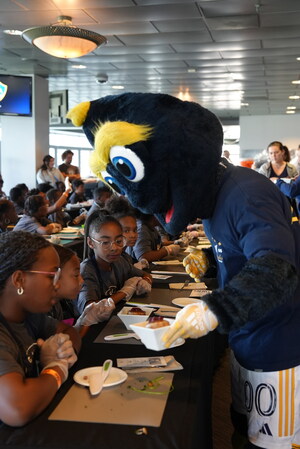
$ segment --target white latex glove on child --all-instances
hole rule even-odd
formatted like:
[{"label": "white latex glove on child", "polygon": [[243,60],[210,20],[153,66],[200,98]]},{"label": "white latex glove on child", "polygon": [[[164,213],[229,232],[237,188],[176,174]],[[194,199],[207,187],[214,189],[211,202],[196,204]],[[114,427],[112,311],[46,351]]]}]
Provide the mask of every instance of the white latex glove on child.
[{"label": "white latex glove on child", "polygon": [[178,245],[182,248],[183,248],[187,247],[189,243],[189,239],[188,238],[186,235],[184,235],[182,236],[178,239],[174,241],[174,244]]},{"label": "white latex glove on child", "polygon": [[149,262],[144,258],[143,258],[138,261],[138,262],[134,264],[134,268],[135,267],[141,270],[149,268]]},{"label": "white latex glove on child", "polygon": [[180,249],[180,245],[175,244],[171,244],[171,245],[164,246],[164,247],[167,251],[168,255],[176,256],[179,253]]},{"label": "white latex glove on child", "polygon": [[201,300],[198,304],[191,304],[183,308],[176,316],[175,322],[170,327],[162,337],[163,342],[167,348],[179,338],[198,338],[204,336],[211,331],[213,331],[218,325],[218,320],[214,313],[210,310],[205,302]]},{"label": "white latex glove on child", "polygon": [[151,284],[144,279],[142,278],[141,277],[137,284],[136,289],[136,293],[137,295],[141,295],[146,293],[150,293],[152,288]]},{"label": "white latex glove on child", "polygon": [[115,308],[115,304],[112,298],[106,298],[98,302],[94,302],[90,304],[85,308],[83,312],[77,320],[74,328],[78,328],[82,326],[89,326],[103,321],[108,320],[112,312]]},{"label": "white latex glove on child", "polygon": [[[68,368],[72,366],[76,361],[77,357],[74,351],[73,346],[70,351],[70,347],[67,343],[69,340],[72,343],[68,334],[56,334],[50,337],[46,340],[40,339],[37,340],[37,343],[40,348],[40,362],[43,368],[44,369],[49,368],[54,366],[58,366],[62,371],[64,375],[63,382],[67,379],[68,375]],[[66,358],[61,356],[66,353]]]},{"label": "white latex glove on child", "polygon": [[142,278],[137,276],[136,277],[132,277],[125,281],[123,287],[118,291],[125,293],[126,296],[125,299],[127,301],[131,298],[136,291],[136,288],[138,283]]}]

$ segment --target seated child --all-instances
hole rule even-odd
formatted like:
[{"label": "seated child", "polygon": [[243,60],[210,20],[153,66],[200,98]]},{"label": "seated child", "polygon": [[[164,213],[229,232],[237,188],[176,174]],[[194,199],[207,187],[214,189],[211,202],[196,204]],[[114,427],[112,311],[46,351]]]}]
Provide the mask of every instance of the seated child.
[{"label": "seated child", "polygon": [[84,193],[85,189],[84,186],[84,182],[80,179],[75,179],[72,183],[73,193],[70,195],[69,200],[68,202],[72,204],[81,203],[87,201],[87,199]]},{"label": "seated child", "polygon": [[108,215],[103,211],[101,214],[96,212],[88,217],[85,227],[85,236],[89,251],[89,257],[84,260],[81,264],[81,272],[84,282],[77,301],[77,308],[81,313],[88,304],[104,298],[112,298],[115,304],[122,300],[129,300],[135,294],[142,294],[151,291],[151,278],[140,270],[136,268],[128,261],[121,257],[125,242],[121,225],[114,217]]},{"label": "seated child", "polygon": [[180,245],[172,244],[164,246],[161,241],[161,237],[156,228],[160,224],[153,215],[147,215],[137,210],[136,211],[138,222],[138,240],[132,248],[127,248],[127,252],[136,260],[145,259],[149,262],[157,261],[167,256],[176,256],[180,250]]},{"label": "seated child", "polygon": [[103,185],[103,186],[97,188],[93,190],[93,201],[94,199],[92,206],[88,212],[88,215],[91,215],[94,211],[98,211],[104,209],[107,201],[113,196],[114,197],[115,196],[112,190],[107,185]]},{"label": "seated child", "polygon": [[125,197],[121,196],[113,195],[106,203],[105,209],[108,211],[109,215],[113,216],[118,220],[122,227],[123,233],[124,238],[125,236],[125,245],[122,254],[122,256],[128,259],[130,263],[134,263],[136,267],[141,269],[145,268],[149,268],[149,262],[145,259],[140,259],[139,262],[129,254],[130,250],[134,247],[136,243],[138,238],[137,221],[134,210],[131,205]]},{"label": "seated child", "polygon": [[18,219],[17,213],[16,213],[14,205],[12,202],[6,199],[0,199],[0,233],[5,232],[7,231],[7,227],[10,225],[14,225],[17,223]]},{"label": "seated child", "polygon": [[54,233],[59,232],[62,228],[60,224],[56,223],[52,223],[47,219],[48,207],[45,200],[42,196],[38,195],[30,196],[26,199],[24,209],[25,213],[18,222],[15,227],[13,231],[19,231],[21,230],[34,233],[45,235]]},{"label": "seated child", "polygon": [[85,332],[84,326],[89,326],[108,319],[115,308],[115,304],[113,300],[109,299],[102,299],[101,301],[92,303],[86,307],[80,317],[76,307],[75,302],[82,286],[83,282],[80,272],[80,261],[76,253],[69,248],[58,245],[53,245],[59,256],[60,260],[61,275],[60,278],[60,285],[56,293],[57,297],[59,300],[52,308],[50,312],[51,316],[59,320],[65,320],[74,326],[82,336]]},{"label": "seated child", "polygon": [[0,410],[0,420],[11,426],[22,426],[42,412],[52,400],[60,386],[68,378],[68,370],[77,360],[73,347],[76,351],[80,350],[81,341],[77,331],[73,328],[46,315],[55,303],[56,291],[59,285],[59,258],[51,243],[39,235],[19,231],[0,234],[0,389],[1,393]]}]

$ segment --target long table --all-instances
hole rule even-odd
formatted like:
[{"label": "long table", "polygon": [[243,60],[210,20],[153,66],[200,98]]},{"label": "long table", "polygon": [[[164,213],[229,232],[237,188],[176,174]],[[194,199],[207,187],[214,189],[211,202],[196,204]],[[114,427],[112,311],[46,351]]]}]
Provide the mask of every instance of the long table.
[{"label": "long table", "polygon": [[[219,338],[216,332],[210,333],[206,337],[196,340],[188,340],[182,346],[157,353],[146,349],[143,345],[131,345],[103,343],[92,343],[107,323],[100,323],[91,327],[84,339],[78,362],[70,371],[69,378],[62,386],[52,402],[44,412],[29,424],[21,428],[12,428],[3,424],[0,430],[0,447],[14,449],[31,449],[35,448],[46,449],[120,449],[212,449],[211,426],[211,397],[213,370],[216,360],[215,351]],[[160,427],[149,427],[147,435],[136,435],[137,426],[63,421],[49,421],[48,418],[73,384],[73,374],[78,370],[90,366],[101,365],[105,359],[111,358],[116,367],[116,357],[143,357],[157,354],[164,355],[173,355],[185,368],[181,371],[175,371],[173,380],[174,390],[169,395]],[[164,288],[154,288],[149,296],[137,299],[141,302],[156,303],[171,305],[172,298],[184,296],[189,296],[190,292],[186,290],[169,290]]]}]

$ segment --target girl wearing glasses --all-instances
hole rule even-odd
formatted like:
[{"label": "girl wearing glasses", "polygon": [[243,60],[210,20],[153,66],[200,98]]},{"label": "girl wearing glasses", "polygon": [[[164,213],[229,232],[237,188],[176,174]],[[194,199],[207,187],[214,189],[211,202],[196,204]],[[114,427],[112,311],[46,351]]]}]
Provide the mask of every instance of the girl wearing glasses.
[{"label": "girl wearing glasses", "polygon": [[89,326],[109,319],[112,312],[115,308],[115,302],[110,298],[105,298],[98,302],[93,302],[86,307],[80,317],[74,302],[76,300],[82,286],[83,282],[80,272],[80,261],[76,253],[70,249],[59,245],[53,245],[59,256],[60,260],[61,275],[60,278],[60,285],[57,291],[57,297],[59,300],[51,309],[50,315],[55,318],[62,321],[63,320],[68,322],[76,328],[82,336],[85,334],[86,330],[85,326]]},{"label": "girl wearing glasses", "polygon": [[86,242],[89,249],[89,257],[81,263],[81,274],[84,281],[77,303],[78,310],[82,312],[87,305],[105,298],[110,298],[116,303],[122,300],[129,300],[133,294],[143,294],[149,292],[151,288],[152,279],[149,275],[136,268],[125,258],[121,257],[125,242],[121,225],[114,217],[108,215],[104,212],[96,212],[89,216],[85,226]]},{"label": "girl wearing glasses", "polygon": [[105,208],[109,214],[113,216],[118,220],[121,225],[123,231],[123,235],[125,239],[125,245],[123,249],[122,256],[135,266],[140,269],[149,268],[149,264],[146,259],[142,258],[138,261],[134,256],[132,249],[135,245],[138,239],[138,234],[137,221],[134,210],[131,205],[125,197],[113,195],[106,203]]},{"label": "girl wearing glasses", "polygon": [[56,293],[59,286],[59,258],[53,246],[42,237],[35,234],[19,231],[0,234],[0,393],[0,420],[11,426],[22,426],[39,414],[51,401],[60,386],[68,377],[68,370],[77,360],[73,347],[78,351],[80,347],[80,337],[75,329],[46,315],[56,301]]}]

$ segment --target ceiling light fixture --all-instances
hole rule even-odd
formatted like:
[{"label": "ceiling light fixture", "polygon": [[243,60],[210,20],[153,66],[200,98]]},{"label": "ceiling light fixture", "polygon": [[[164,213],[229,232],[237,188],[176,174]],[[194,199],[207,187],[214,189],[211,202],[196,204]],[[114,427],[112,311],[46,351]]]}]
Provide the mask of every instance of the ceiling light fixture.
[{"label": "ceiling light fixture", "polygon": [[295,110],[296,108],[296,106],[287,106],[287,110]]},{"label": "ceiling light fixture", "polygon": [[124,86],[120,85],[112,85],[111,87],[113,88],[111,89],[122,90],[124,89]]},{"label": "ceiling light fixture", "polygon": [[291,99],[295,100],[300,99],[300,96],[296,95],[292,95],[294,96],[289,96],[289,99]]},{"label": "ceiling light fixture", "polygon": [[69,16],[58,16],[58,22],[52,25],[30,28],[25,30],[22,34],[22,38],[46,53],[59,58],[77,58],[87,54],[94,50],[102,44],[107,42],[105,37],[97,33],[77,27],[72,24],[72,18]]},{"label": "ceiling light fixture", "polygon": [[295,114],[295,110],[286,110],[286,114]]},{"label": "ceiling light fixture", "polygon": [[22,33],[23,32],[19,30],[9,29],[5,29],[7,30],[3,30],[3,33],[10,35],[21,35]]},{"label": "ceiling light fixture", "polygon": [[294,80],[293,79],[292,84],[300,84],[300,80]]}]

